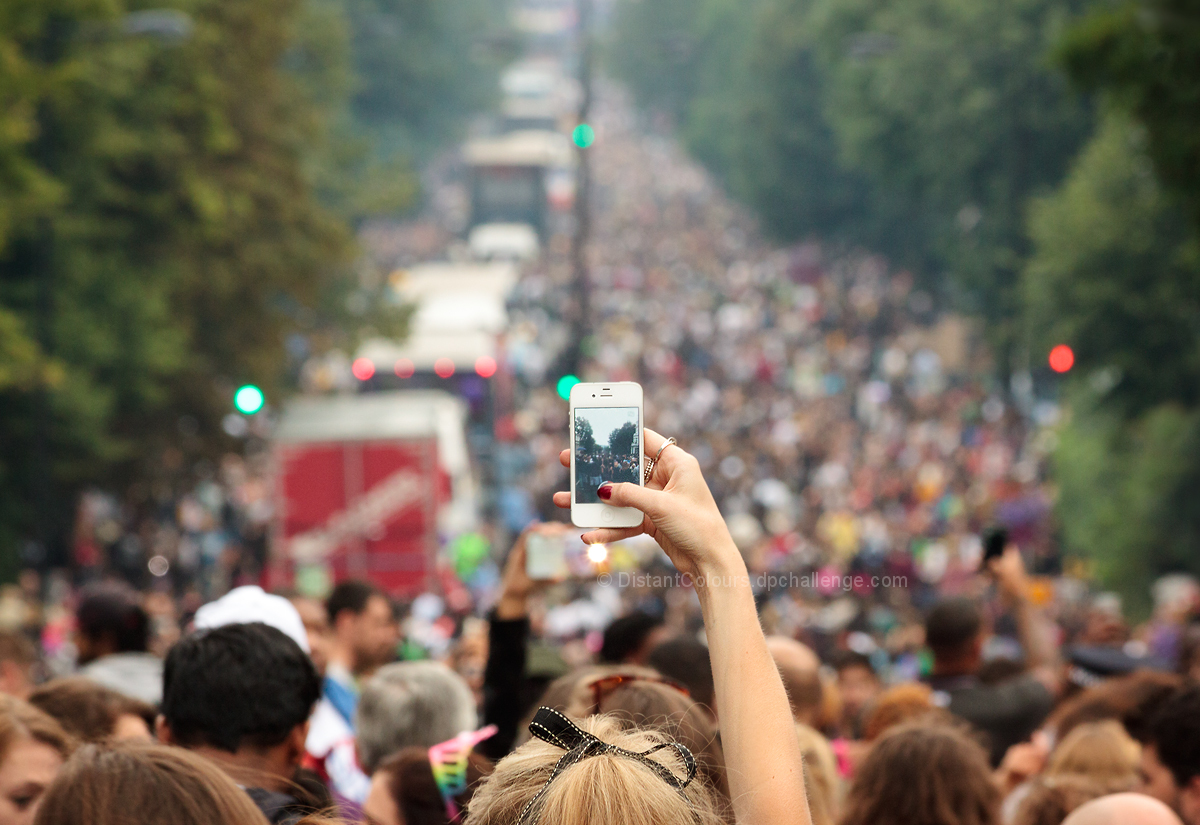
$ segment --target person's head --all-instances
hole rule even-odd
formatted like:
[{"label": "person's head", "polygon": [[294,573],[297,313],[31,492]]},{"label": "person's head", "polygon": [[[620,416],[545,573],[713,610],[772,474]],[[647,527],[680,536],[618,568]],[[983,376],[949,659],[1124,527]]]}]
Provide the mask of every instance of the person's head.
[{"label": "person's head", "polygon": [[1048,761],[1045,772],[1049,776],[1076,774],[1087,776],[1111,792],[1131,789],[1136,781],[1141,747],[1126,732],[1120,723],[1112,720],[1081,724],[1056,746]]},{"label": "person's head", "polygon": [[819,732],[810,726],[797,724],[796,729],[804,764],[804,779],[813,825],[833,825],[837,822],[840,809],[840,782],[835,754],[827,739]]},{"label": "person's head", "polygon": [[920,683],[904,683],[887,688],[868,707],[864,716],[862,728],[863,740],[874,741],[890,729],[904,723],[946,713],[934,704],[931,687]]},{"label": "person's head", "polygon": [[769,651],[780,674],[791,705],[794,719],[798,722],[816,727],[820,725],[822,713],[823,688],[820,676],[820,660],[809,647],[793,639],[783,636],[771,636],[766,639]]},{"label": "person's head", "polygon": [[83,590],[76,612],[76,627],[75,640],[79,664],[86,664],[105,655],[129,652],[146,652],[148,644],[150,627],[148,615],[141,604],[139,594],[128,585],[104,582],[86,586]]},{"label": "person's head", "polygon": [[1190,684],[1179,690],[1164,702],[1150,721],[1142,750],[1140,768],[1140,790],[1170,806],[1189,825],[1200,825],[1200,685]]},{"label": "person's head", "polygon": [[405,747],[411,746],[428,748],[476,726],[476,707],[471,689],[460,676],[443,664],[430,661],[397,662],[382,667],[364,684],[357,708],[358,754],[364,771],[371,775],[387,757]]},{"label": "person's head", "polygon": [[708,709],[715,710],[714,685],[708,647],[696,638],[689,636],[680,636],[660,643],[649,654],[646,664],[665,676],[686,686],[693,700]]},{"label": "person's head", "polygon": [[248,795],[210,761],[184,750],[155,744],[126,742],[103,745],[85,745],[67,762],[46,794],[36,819],[37,825],[234,825],[266,825],[267,821]]},{"label": "person's head", "polygon": [[277,629],[260,623],[227,625],[185,636],[169,651],[164,668],[159,738],[169,743],[198,750],[219,761],[240,783],[277,789],[286,786],[303,754],[307,721],[320,692],[320,683],[312,662],[295,641]]},{"label": "person's head", "polygon": [[1089,801],[1103,795],[1106,791],[1104,787],[1088,777],[1074,774],[1065,774],[1056,776],[1039,776],[1030,781],[1027,792],[1017,805],[1011,825],[1060,825],[1072,811]]},{"label": "person's head", "polygon": [[983,617],[979,607],[973,599],[957,597],[938,602],[928,615],[925,626],[926,643],[934,655],[934,673],[948,675],[978,672],[981,662],[983,639]]},{"label": "person's head", "polygon": [[38,658],[37,647],[27,635],[19,631],[11,630],[0,631],[0,693],[22,699],[27,698],[34,685],[33,668]]},{"label": "person's head", "polygon": [[[516,825],[524,808],[545,787],[545,791],[524,825],[587,825],[595,820],[597,811],[604,811],[608,821],[627,825],[723,825],[712,789],[698,776],[680,792],[649,767],[636,760],[610,752],[585,758],[566,768],[546,785],[565,751],[535,737],[500,761],[491,775],[481,782],[467,811],[466,825]],[[580,727],[604,742],[634,753],[646,751],[668,740],[656,732],[624,730],[618,720],[598,714],[577,722]],[[665,748],[647,756],[677,777],[685,776],[683,761],[674,749]]]},{"label": "person's head", "polygon": [[602,644],[599,653],[599,660],[604,663],[615,664],[643,664],[652,649],[667,638],[662,618],[643,612],[634,612],[613,621],[604,631]]},{"label": "person's head", "polygon": [[52,717],[24,701],[8,696],[0,696],[0,821],[6,825],[28,825],[33,822],[45,792],[74,748],[75,742]]},{"label": "person's head", "polygon": [[568,716],[579,719],[591,714],[602,714],[617,719],[624,729],[654,730],[670,740],[680,742],[692,752],[697,761],[699,773],[708,785],[716,791],[723,805],[728,799],[728,783],[725,772],[725,761],[716,726],[711,716],[696,702],[678,687],[658,681],[658,674],[639,668],[619,668],[579,682],[567,710]]},{"label": "person's head", "polygon": [[1046,724],[1061,741],[1077,726],[1087,722],[1114,719],[1121,722],[1132,737],[1140,741],[1145,740],[1149,722],[1159,707],[1178,690],[1183,680],[1177,675],[1144,669],[1125,676],[1111,678],[1085,690],[1062,703],[1053,713]]},{"label": "person's head", "polygon": [[316,598],[297,594],[287,594],[287,598],[299,613],[306,632],[310,649],[310,656],[319,674],[323,674],[327,661],[331,630],[325,603]]},{"label": "person's head", "polygon": [[37,688],[29,697],[29,702],[53,717],[75,738],[83,742],[99,742],[105,740],[141,739],[150,741],[156,712],[152,706],[82,677],[67,677],[53,680]]},{"label": "person's head", "polygon": [[882,689],[882,685],[868,656],[852,650],[841,650],[834,658],[832,663],[837,675],[837,686],[841,698],[843,721],[852,724],[857,723],[861,718],[865,708],[878,696]]},{"label": "person's head", "polygon": [[1101,797],[1085,803],[1076,809],[1063,821],[1063,825],[1180,825],[1180,819],[1161,801],[1137,793],[1121,793]]},{"label": "person's head", "polygon": [[858,769],[847,798],[842,825],[993,825],[998,821],[999,792],[992,779],[987,752],[957,727],[945,724],[931,724],[918,721],[902,725],[888,732],[875,743]]},{"label": "person's head", "polygon": [[377,588],[365,582],[352,580],[340,583],[332,591],[326,602],[326,610],[332,634],[328,658],[348,668],[355,674],[366,674],[394,659],[399,633],[394,607],[389,599]]},{"label": "person's head", "polygon": [[[364,805],[364,811],[373,825],[451,825],[444,800],[437,785],[426,748],[408,747],[394,754],[382,763],[373,774],[370,792]],[[454,802],[460,811],[465,810],[480,782],[492,769],[491,763],[478,753],[470,752],[466,762],[466,786],[463,792],[454,797]]]}]

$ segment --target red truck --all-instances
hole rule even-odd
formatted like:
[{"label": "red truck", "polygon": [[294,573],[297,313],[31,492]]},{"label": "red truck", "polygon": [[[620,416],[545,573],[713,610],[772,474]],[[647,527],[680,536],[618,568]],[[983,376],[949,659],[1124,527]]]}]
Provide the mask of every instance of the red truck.
[{"label": "red truck", "polygon": [[272,436],[276,486],[269,581],[273,587],[288,584],[300,573],[314,571],[335,581],[350,578],[365,578],[395,596],[411,596],[436,588],[436,556],[441,538],[473,528],[476,516],[474,490],[465,437],[466,408],[459,399],[439,391],[404,391],[298,399],[287,405]]}]

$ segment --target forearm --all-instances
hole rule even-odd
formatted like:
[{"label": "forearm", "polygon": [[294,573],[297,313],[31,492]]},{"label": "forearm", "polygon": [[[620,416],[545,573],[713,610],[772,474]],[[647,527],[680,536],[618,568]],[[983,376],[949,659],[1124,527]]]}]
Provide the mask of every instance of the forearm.
[{"label": "forearm", "polygon": [[1024,649],[1029,669],[1054,667],[1057,663],[1058,657],[1052,629],[1049,622],[1037,608],[1026,598],[1020,598],[1015,603],[1013,609],[1020,643]]},{"label": "forearm", "polygon": [[734,547],[730,553],[721,554],[729,560],[696,577],[707,633],[729,785],[737,822],[746,825],[811,825],[804,786],[802,760],[788,698],[761,630],[746,568]]}]

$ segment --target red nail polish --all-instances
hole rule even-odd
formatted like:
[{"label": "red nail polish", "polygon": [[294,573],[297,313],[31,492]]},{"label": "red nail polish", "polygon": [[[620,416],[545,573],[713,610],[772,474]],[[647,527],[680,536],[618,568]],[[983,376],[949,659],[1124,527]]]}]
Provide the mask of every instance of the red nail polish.
[{"label": "red nail polish", "polygon": [[605,483],[598,488],[597,495],[603,500],[607,500],[611,498],[612,490],[611,484]]}]

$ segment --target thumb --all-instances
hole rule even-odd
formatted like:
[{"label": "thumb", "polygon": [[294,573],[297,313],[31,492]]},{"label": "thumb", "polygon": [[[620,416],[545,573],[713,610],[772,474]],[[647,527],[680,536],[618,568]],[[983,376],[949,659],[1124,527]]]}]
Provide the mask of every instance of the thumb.
[{"label": "thumb", "polygon": [[634,483],[622,482],[620,483],[608,483],[601,486],[601,492],[607,490],[610,494],[607,499],[601,495],[605,503],[618,507],[633,507],[648,515],[652,519],[661,518],[666,512],[667,503],[666,499],[668,494],[663,491],[652,490]]}]

